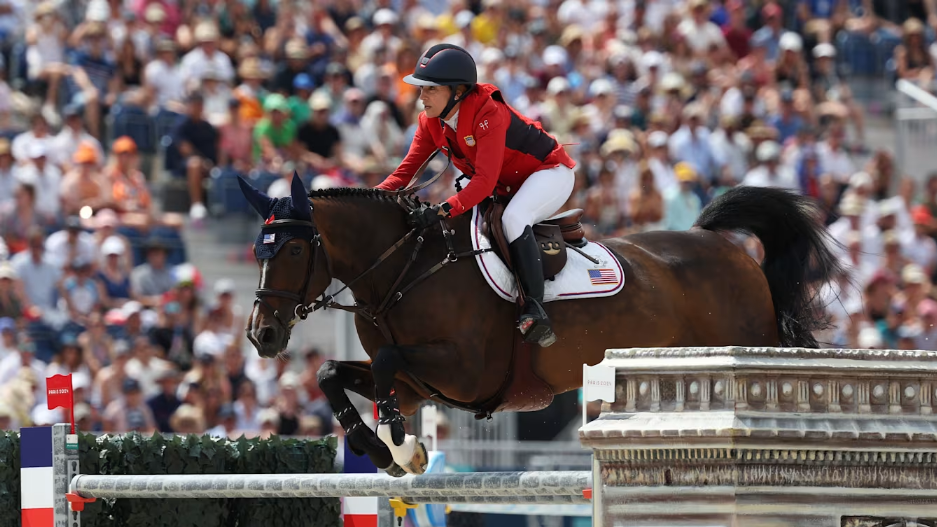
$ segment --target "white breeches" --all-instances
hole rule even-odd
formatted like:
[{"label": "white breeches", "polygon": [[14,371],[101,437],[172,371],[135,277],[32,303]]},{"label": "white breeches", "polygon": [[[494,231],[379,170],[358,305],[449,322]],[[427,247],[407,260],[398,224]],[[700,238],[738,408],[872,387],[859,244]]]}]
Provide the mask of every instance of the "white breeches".
[{"label": "white breeches", "polygon": [[524,181],[505,209],[502,220],[504,230],[508,243],[513,242],[522,235],[526,227],[546,219],[556,213],[568,199],[574,187],[575,175],[573,170],[563,165],[557,167],[536,172]]}]

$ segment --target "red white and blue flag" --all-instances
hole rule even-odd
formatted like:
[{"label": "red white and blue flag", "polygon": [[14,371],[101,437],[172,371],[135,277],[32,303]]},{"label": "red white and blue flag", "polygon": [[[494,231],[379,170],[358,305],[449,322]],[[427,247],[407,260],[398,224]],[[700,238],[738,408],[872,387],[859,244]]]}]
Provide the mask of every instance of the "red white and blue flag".
[{"label": "red white and blue flag", "polygon": [[619,282],[613,269],[590,269],[588,272],[592,285],[615,284]]}]

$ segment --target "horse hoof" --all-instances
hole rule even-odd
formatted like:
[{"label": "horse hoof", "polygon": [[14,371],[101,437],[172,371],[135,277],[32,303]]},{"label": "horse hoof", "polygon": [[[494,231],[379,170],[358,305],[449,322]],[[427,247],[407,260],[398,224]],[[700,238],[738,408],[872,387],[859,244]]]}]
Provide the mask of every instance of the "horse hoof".
[{"label": "horse hoof", "polygon": [[419,442],[417,445],[409,463],[404,464],[401,468],[409,474],[418,475],[424,474],[428,464],[428,457],[426,449],[423,443]]},{"label": "horse hoof", "polygon": [[396,478],[403,477],[408,473],[405,470],[395,463],[393,463],[389,467],[382,469],[389,475]]}]

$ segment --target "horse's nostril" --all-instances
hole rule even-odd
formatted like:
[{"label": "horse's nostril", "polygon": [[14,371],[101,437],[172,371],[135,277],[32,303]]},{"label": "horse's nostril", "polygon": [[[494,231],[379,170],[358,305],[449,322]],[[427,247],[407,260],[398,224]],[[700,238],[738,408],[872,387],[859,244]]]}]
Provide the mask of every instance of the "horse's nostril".
[{"label": "horse's nostril", "polygon": [[275,334],[271,327],[266,327],[262,328],[258,331],[258,342],[265,344],[269,344],[273,343],[275,339]]}]

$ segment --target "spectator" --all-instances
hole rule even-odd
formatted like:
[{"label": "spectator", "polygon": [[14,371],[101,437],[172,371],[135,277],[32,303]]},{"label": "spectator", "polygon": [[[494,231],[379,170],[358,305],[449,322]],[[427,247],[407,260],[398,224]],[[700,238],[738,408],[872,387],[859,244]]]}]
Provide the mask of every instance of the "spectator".
[{"label": "spectator", "polygon": [[715,180],[716,165],[709,142],[710,131],[702,125],[704,114],[701,106],[695,103],[686,106],[683,112],[683,124],[668,140],[671,158],[680,161],[686,162],[693,166],[696,174],[703,179],[699,182],[707,189]]},{"label": "spectator", "polygon": [[[15,379],[32,377],[31,382],[37,384],[31,390],[32,395],[40,394],[44,395],[44,390],[38,390],[38,379],[44,379],[47,364],[35,358],[36,347],[34,342],[26,334],[21,333],[17,340],[17,353],[7,355],[0,363],[0,387]],[[37,397],[35,402],[45,402],[44,398]],[[20,370],[28,370],[29,374],[23,375]]]},{"label": "spectator", "polygon": [[314,94],[310,99],[311,116],[308,122],[301,124],[297,132],[298,145],[303,149],[302,159],[314,169],[320,172],[327,172],[335,169],[342,165],[343,158],[341,136],[339,129],[329,122],[329,100],[324,96]]},{"label": "spectator", "polygon": [[191,367],[194,342],[193,328],[190,324],[186,324],[181,314],[181,306],[177,300],[173,299],[164,302],[161,307],[157,324],[151,331],[151,338],[162,350],[165,357],[184,370]]},{"label": "spectator", "polygon": [[70,323],[78,325],[83,329],[87,325],[89,317],[92,313],[101,309],[103,292],[102,287],[92,276],[92,264],[90,260],[79,257],[69,262],[70,275],[65,278],[59,287],[60,304],[64,304],[61,311],[67,313]]},{"label": "spectator", "polygon": [[81,106],[76,104],[69,104],[63,110],[65,125],[59,133],[49,140],[50,150],[50,160],[62,170],[67,172],[83,161],[75,161],[80,152],[82,157],[89,160],[84,162],[93,164],[94,168],[99,168],[104,159],[104,153],[101,143],[93,136],[85,130]]},{"label": "spectator", "polygon": [[[47,378],[56,375],[73,375],[73,385],[90,386],[92,372],[84,356],[76,335],[71,333],[64,333],[59,343],[60,349],[53,357],[47,367],[43,377]],[[78,401],[83,400],[78,397]]]},{"label": "spectator", "polygon": [[105,240],[101,247],[101,252],[105,257],[104,263],[96,273],[95,280],[102,285],[102,295],[101,302],[106,308],[116,309],[121,307],[132,298],[130,276],[122,266],[121,261],[125,251],[125,244],[121,239],[115,236],[111,236]]},{"label": "spectator", "polygon": [[145,66],[143,74],[143,86],[147,100],[150,104],[152,110],[158,111],[163,110],[172,111],[175,105],[181,104],[183,100],[185,79],[182,75],[180,68],[176,63],[177,49],[175,42],[171,39],[163,37],[158,39],[155,45],[155,58]]},{"label": "spectator", "polygon": [[285,97],[279,94],[271,94],[264,102],[265,117],[258,122],[254,129],[253,136],[254,140],[253,147],[254,159],[276,172],[283,162],[291,158],[291,150],[294,145],[296,137],[296,127],[289,118],[289,106]]},{"label": "spectator", "polygon": [[121,89],[121,78],[112,59],[105,51],[107,34],[105,24],[98,22],[92,22],[82,35],[79,51],[73,56],[71,72],[73,80],[79,93],[72,102],[83,105],[85,118],[91,135],[98,138],[102,137],[100,126],[101,119],[116,102]]},{"label": "spectator", "polygon": [[174,141],[181,156],[181,166],[184,166],[191,200],[190,217],[195,220],[202,220],[208,214],[204,204],[204,194],[203,189],[204,181],[212,169],[218,162],[218,133],[214,126],[203,119],[204,100],[200,93],[194,93],[188,97],[188,112],[186,118],[181,121],[174,134]]},{"label": "spectator", "polygon": [[102,184],[105,188],[108,197],[107,206],[117,212],[120,216],[122,224],[144,227],[149,224],[152,204],[150,193],[143,175],[136,167],[138,153],[137,146],[134,140],[127,136],[121,136],[115,140],[112,146],[112,159],[104,171],[105,177]]},{"label": "spectator", "polygon": [[126,373],[139,382],[145,398],[149,399],[159,394],[158,380],[164,372],[174,370],[174,365],[156,355],[156,347],[148,336],[139,336],[134,339],[131,353],[132,357],[126,365]]},{"label": "spectator", "polygon": [[107,192],[98,176],[99,159],[95,148],[87,143],[80,144],[71,160],[74,165],[65,175],[62,182],[62,202],[63,212],[68,215],[77,215],[85,207],[96,210],[102,207],[107,201]]},{"label": "spectator", "polygon": [[770,187],[778,187],[800,192],[800,186],[797,176],[791,167],[781,164],[780,159],[781,147],[774,141],[766,141],[757,146],[756,159],[758,164],[747,173],[741,184],[747,186]]},{"label": "spectator", "polygon": [[234,89],[232,94],[239,102],[239,116],[242,121],[251,126],[255,125],[264,115],[263,102],[268,93],[263,84],[268,76],[259,59],[254,56],[243,61],[238,71],[238,75],[242,79],[242,83]]},{"label": "spectator", "polygon": [[692,227],[701,210],[701,201],[699,197],[693,190],[694,185],[698,182],[699,177],[693,166],[686,162],[679,162],[674,168],[679,185],[670,189],[664,196],[664,230],[687,230]]},{"label": "spectator", "polygon": [[2,317],[0,320],[0,361],[16,351],[16,334],[17,330],[16,323],[13,317]]},{"label": "spectator", "polygon": [[260,410],[256,396],[254,384],[248,380],[244,380],[237,389],[237,398],[233,404],[233,408],[237,417],[237,421],[236,428],[247,433],[258,433],[260,430],[259,414]]},{"label": "spectator", "polygon": [[145,403],[139,382],[130,376],[123,380],[121,387],[122,396],[108,404],[103,414],[104,424],[104,431],[108,432],[123,431],[136,431],[146,434],[151,434],[156,431],[155,419],[151,410]]},{"label": "spectator", "polygon": [[61,269],[48,260],[45,250],[45,233],[40,227],[34,227],[28,231],[28,250],[22,251],[11,259],[11,264],[22,283],[28,304],[36,311],[37,316],[55,310],[54,299],[56,295],[56,287],[61,277]]},{"label": "spectator", "polygon": [[65,42],[69,31],[58,15],[53,1],[45,0],[37,5],[34,12],[34,21],[27,25],[25,39],[27,46],[26,51],[27,79],[34,82],[42,81],[48,84],[43,113],[53,120],[57,117],[55,110],[58,99],[58,92],[63,78],[70,73],[70,69],[65,63]]},{"label": "spectator", "polygon": [[147,306],[154,307],[160,304],[162,295],[170,291],[175,283],[175,278],[166,264],[166,260],[168,248],[160,240],[152,239],[147,242],[146,253],[146,262],[134,268],[130,276],[132,292],[139,301]]},{"label": "spectator", "polygon": [[199,407],[189,404],[181,404],[175,411],[170,419],[170,425],[171,431],[177,434],[201,434],[205,432],[207,424],[203,412]]},{"label": "spectator", "polygon": [[230,58],[218,49],[217,44],[220,36],[217,28],[212,21],[201,22],[195,27],[194,36],[196,47],[182,58],[180,65],[180,74],[181,78],[196,85],[202,81],[206,72],[210,70],[215,70],[222,81],[229,83],[234,79],[234,70]]},{"label": "spectator", "polygon": [[229,120],[218,129],[219,140],[218,151],[218,166],[223,169],[243,174],[248,172],[253,163],[252,146],[252,135],[253,127],[242,120],[239,113],[240,102],[233,98],[229,101]]},{"label": "spectator", "polygon": [[114,359],[114,340],[107,332],[103,316],[99,313],[93,313],[90,317],[85,331],[78,335],[78,343],[81,347],[83,355],[91,371],[92,379],[96,378],[102,369],[110,365]]},{"label": "spectator", "polygon": [[60,269],[66,269],[74,263],[79,261],[92,265],[96,259],[96,244],[92,234],[83,230],[81,219],[77,216],[68,216],[65,222],[65,229],[53,233],[45,241],[45,253],[48,261]]},{"label": "spectator", "polygon": [[161,370],[155,380],[159,387],[159,393],[147,400],[147,404],[152,412],[158,429],[161,433],[171,433],[173,429],[170,423],[172,417],[181,404],[176,395],[179,382],[179,378],[178,371],[174,368],[166,368]]},{"label": "spectator", "polygon": [[5,206],[9,206],[8,204],[12,203],[16,187],[18,183],[15,177],[13,167],[14,160],[11,154],[9,138],[0,138],[0,211]]},{"label": "spectator", "polygon": [[638,169],[639,177],[638,185],[632,191],[628,207],[633,227],[640,232],[652,230],[660,230],[661,222],[663,218],[663,198],[656,186],[653,172],[647,162],[641,162]]},{"label": "spectator", "polygon": [[13,267],[9,262],[0,262],[0,317],[9,318],[19,318],[24,312],[27,305],[22,292],[22,285],[19,281],[16,272]]},{"label": "spectator", "polygon": [[61,201],[60,188],[62,177],[61,171],[53,164],[48,162],[46,141],[38,141],[29,145],[27,153],[29,162],[19,167],[15,174],[19,181],[33,186],[36,194],[35,209],[38,214],[49,221],[56,221],[61,211]]},{"label": "spectator", "polygon": [[934,77],[934,60],[928,50],[924,36],[924,25],[918,18],[909,18],[902,26],[903,40],[902,44],[895,47],[894,56],[898,77],[918,84],[926,89],[930,88],[930,84]]}]

